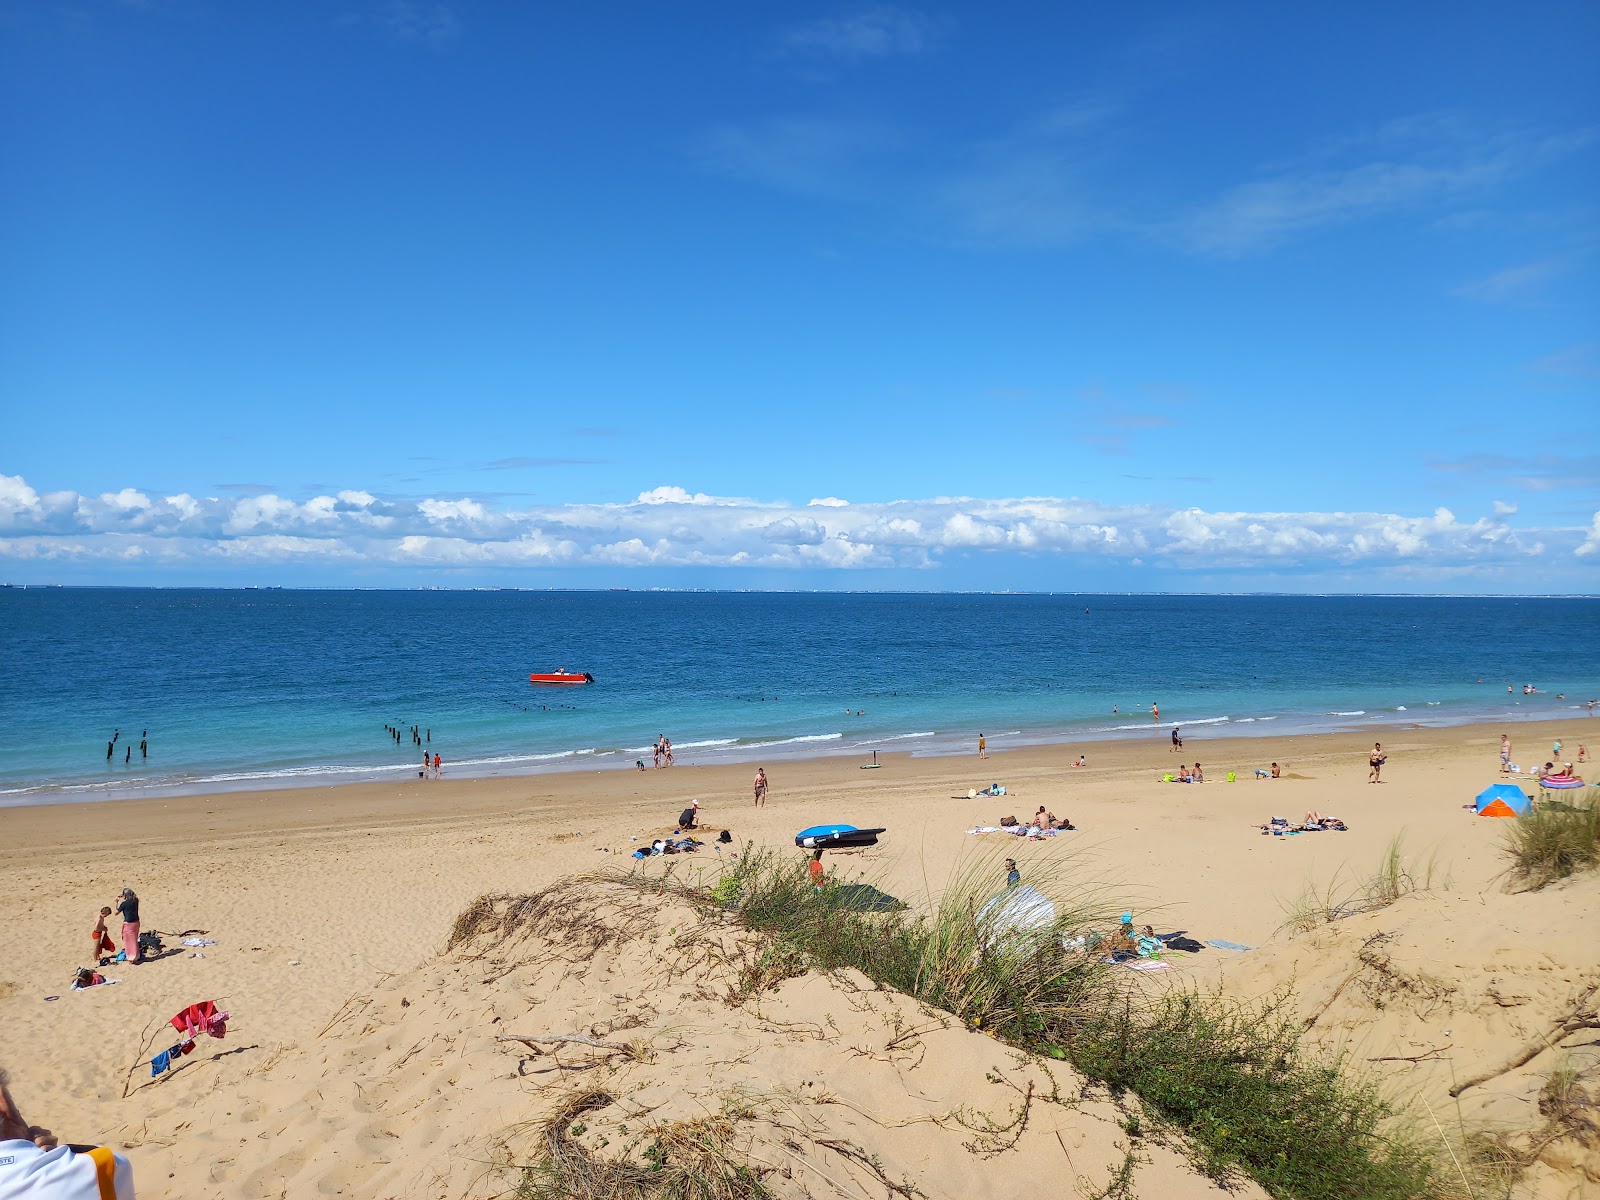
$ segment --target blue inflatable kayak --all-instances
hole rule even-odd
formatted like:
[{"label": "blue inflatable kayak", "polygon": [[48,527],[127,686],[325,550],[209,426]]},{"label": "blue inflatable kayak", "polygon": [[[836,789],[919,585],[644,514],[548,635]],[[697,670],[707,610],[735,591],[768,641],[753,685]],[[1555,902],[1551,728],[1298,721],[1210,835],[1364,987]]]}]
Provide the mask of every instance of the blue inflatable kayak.
[{"label": "blue inflatable kayak", "polygon": [[807,849],[822,849],[872,846],[877,843],[879,834],[886,832],[886,828],[861,829],[851,825],[838,824],[812,827],[802,831],[796,835],[796,846]]}]

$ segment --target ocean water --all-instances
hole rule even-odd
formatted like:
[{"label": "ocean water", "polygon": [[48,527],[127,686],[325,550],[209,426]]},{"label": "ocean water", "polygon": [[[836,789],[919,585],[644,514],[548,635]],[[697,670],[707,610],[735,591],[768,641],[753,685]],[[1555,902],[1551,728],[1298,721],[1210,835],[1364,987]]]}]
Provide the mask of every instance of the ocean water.
[{"label": "ocean water", "polygon": [[[1445,724],[1575,716],[1600,690],[1600,602],[1592,599],[1216,596],[108,589],[0,588],[0,806],[405,776],[421,758],[408,736],[397,746],[383,726],[423,727],[453,776],[583,767],[631,768],[661,732],[673,739],[679,762],[767,761],[794,754],[971,751],[980,732],[992,747],[1059,742],[1079,753],[1103,738],[1164,736],[1171,725],[1234,735]],[[590,671],[597,683],[576,690],[531,687],[529,671]],[[1154,701],[1162,712],[1158,734],[1148,711]],[[120,730],[113,762],[105,745]]]}]

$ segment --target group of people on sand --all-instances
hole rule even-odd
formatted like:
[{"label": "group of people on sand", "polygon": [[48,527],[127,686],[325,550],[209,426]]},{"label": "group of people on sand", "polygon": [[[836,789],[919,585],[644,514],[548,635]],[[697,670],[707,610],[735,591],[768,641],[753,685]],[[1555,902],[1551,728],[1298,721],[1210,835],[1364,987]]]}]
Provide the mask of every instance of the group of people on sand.
[{"label": "group of people on sand", "polygon": [[133,889],[124,886],[114,907],[106,906],[102,907],[91,933],[92,949],[91,957],[97,960],[116,954],[116,947],[107,928],[107,922],[114,912],[122,917],[120,933],[126,962],[137,964],[141,961],[139,938],[140,926],[139,900]]},{"label": "group of people on sand", "polygon": [[1008,816],[1001,819],[999,828],[1009,832],[1025,832],[1031,829],[1043,831],[1058,830],[1063,831],[1076,829],[1068,817],[1058,818],[1041,805],[1032,819],[1026,822],[1019,822],[1015,816]]},{"label": "group of people on sand", "polygon": [[1302,823],[1298,825],[1292,824],[1287,818],[1273,817],[1268,822],[1252,826],[1265,834],[1332,831],[1348,831],[1347,824],[1337,817],[1325,816],[1316,810],[1308,810]]},{"label": "group of people on sand", "polygon": [[1173,782],[1186,783],[1204,783],[1205,779],[1202,765],[1197,761],[1194,765],[1192,770],[1185,764],[1181,764],[1178,772],[1173,778]]}]

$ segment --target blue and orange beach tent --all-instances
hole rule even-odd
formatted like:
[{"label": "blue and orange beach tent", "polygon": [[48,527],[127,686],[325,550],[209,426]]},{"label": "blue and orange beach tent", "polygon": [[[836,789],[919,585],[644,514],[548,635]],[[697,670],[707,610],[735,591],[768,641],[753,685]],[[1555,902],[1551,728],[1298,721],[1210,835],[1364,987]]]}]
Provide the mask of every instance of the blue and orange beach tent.
[{"label": "blue and orange beach tent", "polygon": [[1519,786],[1508,784],[1496,784],[1488,787],[1476,797],[1476,815],[1480,816],[1513,818],[1529,810],[1532,802]]}]

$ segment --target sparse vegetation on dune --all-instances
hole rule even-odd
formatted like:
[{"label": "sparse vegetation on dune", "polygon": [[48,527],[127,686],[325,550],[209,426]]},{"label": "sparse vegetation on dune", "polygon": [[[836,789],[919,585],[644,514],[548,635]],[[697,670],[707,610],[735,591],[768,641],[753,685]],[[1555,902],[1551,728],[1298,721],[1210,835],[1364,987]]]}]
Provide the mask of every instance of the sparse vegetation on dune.
[{"label": "sparse vegetation on dune", "polygon": [[[1297,1200],[1437,1200],[1470,1192],[1436,1168],[1433,1146],[1407,1134],[1373,1084],[1352,1077],[1336,1062],[1320,1061],[1302,1047],[1303,1023],[1293,1020],[1286,997],[1252,1006],[1191,990],[1172,989],[1151,999],[1130,976],[1091,953],[1068,949],[1068,939],[1111,920],[1104,905],[1059,906],[1050,928],[1008,933],[976,919],[995,875],[992,869],[974,870],[955,880],[932,911],[857,912],[844,885],[815,890],[789,857],[756,850],[741,857],[710,889],[635,874],[635,886],[670,889],[733,914],[742,925],[771,937],[768,960],[777,978],[811,969],[853,968],[1033,1054],[1069,1060],[1090,1079],[1138,1096],[1148,1117],[1181,1130],[1193,1142],[1196,1166],[1220,1181],[1247,1175],[1277,1196]],[[1373,893],[1393,896],[1413,887],[1395,845],[1371,885]]]},{"label": "sparse vegetation on dune", "polygon": [[1555,800],[1546,800],[1509,822],[1506,833],[1505,852],[1510,861],[1513,878],[1520,884],[1531,889],[1540,888],[1582,870],[1593,869],[1600,864],[1600,802],[1591,795],[1592,789],[1583,789],[1571,803]]},{"label": "sparse vegetation on dune", "polygon": [[1341,871],[1321,890],[1309,881],[1295,897],[1281,903],[1286,919],[1282,928],[1302,932],[1345,918],[1387,907],[1409,892],[1429,890],[1441,884],[1448,887],[1449,881],[1443,878],[1435,856],[1430,855],[1426,861],[1414,864],[1406,852],[1403,836],[1397,835],[1389,841],[1372,872],[1352,881]]}]

